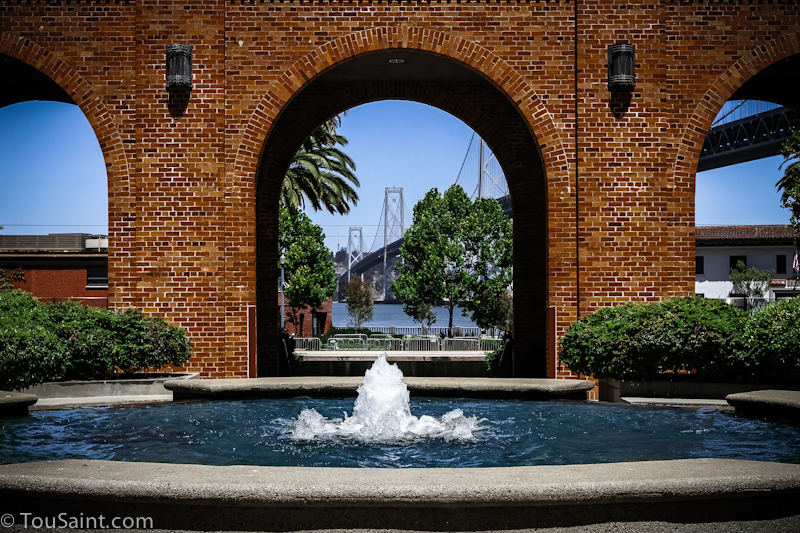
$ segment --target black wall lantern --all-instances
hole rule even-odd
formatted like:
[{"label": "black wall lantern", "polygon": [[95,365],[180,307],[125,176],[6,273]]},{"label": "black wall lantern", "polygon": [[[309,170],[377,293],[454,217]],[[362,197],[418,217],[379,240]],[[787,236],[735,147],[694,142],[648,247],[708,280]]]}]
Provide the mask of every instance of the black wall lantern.
[{"label": "black wall lantern", "polygon": [[169,95],[168,107],[171,115],[176,119],[182,117],[188,106],[189,98],[192,87],[192,46],[187,44],[171,44],[166,47],[166,88]]},{"label": "black wall lantern", "polygon": [[626,42],[610,45],[608,51],[608,86],[610,90],[632,90],[635,86],[635,46]]},{"label": "black wall lantern", "polygon": [[187,44],[171,44],[166,47],[166,86],[168,91],[174,87],[184,87],[191,90],[192,86],[192,46]]},{"label": "black wall lantern", "polygon": [[609,105],[611,111],[616,118],[623,118],[630,106],[632,94],[635,87],[635,46],[625,41],[608,46],[608,87],[610,92]]}]

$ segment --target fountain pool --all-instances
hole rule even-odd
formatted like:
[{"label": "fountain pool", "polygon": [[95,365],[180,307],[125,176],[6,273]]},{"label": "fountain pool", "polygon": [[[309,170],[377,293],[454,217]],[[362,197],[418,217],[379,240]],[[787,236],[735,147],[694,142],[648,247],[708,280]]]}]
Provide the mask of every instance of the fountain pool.
[{"label": "fountain pool", "polygon": [[[551,527],[626,521],[696,522],[769,519],[772,525],[800,519],[795,511],[800,492],[800,465],[797,460],[797,430],[711,411],[588,404],[581,402],[414,398],[408,400],[404,388],[361,390],[359,400],[318,400],[303,396],[285,400],[193,401],[136,407],[37,412],[26,418],[2,419],[0,473],[0,509],[5,525],[32,517],[144,517],[160,529],[289,531],[350,528],[372,530],[476,531]],[[272,393],[309,390],[309,381],[294,379],[290,384],[269,382],[199,384],[190,389],[240,394],[272,388]],[[488,383],[504,393],[514,390],[564,390],[564,383],[517,382]],[[487,382],[438,382],[433,389],[485,391]],[[362,467],[458,466],[463,468],[366,468]],[[314,390],[330,390],[331,382],[322,380]],[[685,440],[664,445],[677,432]],[[689,459],[655,460],[664,457],[694,457]],[[756,457],[757,461],[718,457]],[[494,467],[490,464],[534,466]],[[322,465],[357,466],[331,468]]]},{"label": "fountain pool", "polygon": [[800,427],[741,417],[712,409],[693,409],[559,401],[418,398],[410,399],[400,371],[381,357],[365,376],[358,398],[309,398],[191,401],[125,407],[91,408],[33,412],[29,417],[0,419],[0,463],[16,463],[58,459],[97,459],[123,461],[225,465],[428,468],[441,467],[496,467],[595,463],[702,458],[723,458],[800,463]]}]

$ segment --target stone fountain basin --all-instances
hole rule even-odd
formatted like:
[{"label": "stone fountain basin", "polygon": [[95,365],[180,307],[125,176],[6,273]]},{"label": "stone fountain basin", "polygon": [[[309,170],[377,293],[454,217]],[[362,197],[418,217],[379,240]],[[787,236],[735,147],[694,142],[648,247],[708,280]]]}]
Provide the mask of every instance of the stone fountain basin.
[{"label": "stone fountain basin", "polygon": [[[356,396],[358,387],[363,383],[363,376],[345,377],[320,377],[302,376],[275,378],[170,380],[164,383],[164,387],[173,393],[173,400],[199,399],[275,398],[301,396],[324,397],[338,397]],[[596,383],[586,380],[547,379],[525,378],[504,378],[404,377],[403,380],[412,396],[426,396],[533,399],[541,400],[558,399],[571,399],[586,400],[586,393],[594,388]]]},{"label": "stone fountain basin", "polygon": [[640,521],[695,522],[776,518],[795,515],[800,497],[800,465],[719,459],[692,459],[686,460],[505,468],[399,469],[315,468],[244,466],[215,466],[73,460],[0,465],[0,514],[10,513],[21,524],[21,513],[52,517],[65,512],[66,516],[151,517],[153,528],[195,530],[260,530],[279,531],[346,528],[387,528],[446,531],[568,526],[615,521]]}]

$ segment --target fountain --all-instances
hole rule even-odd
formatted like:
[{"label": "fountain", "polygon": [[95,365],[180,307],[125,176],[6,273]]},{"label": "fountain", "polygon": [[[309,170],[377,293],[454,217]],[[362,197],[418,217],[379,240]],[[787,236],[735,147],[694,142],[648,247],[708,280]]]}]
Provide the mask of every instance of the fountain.
[{"label": "fountain", "polygon": [[[90,516],[149,517],[156,528],[289,531],[301,529],[384,528],[440,530],[475,530],[567,526],[612,521],[655,520],[697,521],[750,519],[754,516],[780,520],[793,514],[800,491],[800,465],[759,461],[707,458],[567,465],[476,468],[346,468],[181,464],[77,459],[0,465],[0,512],[4,520],[40,516]],[[381,358],[365,376],[351,414],[342,418],[326,417],[314,408],[304,409],[285,425],[284,437],[301,442],[330,441],[335,448],[348,441],[359,447],[382,445],[402,446],[417,442],[474,443],[489,428],[491,421],[453,408],[439,416],[414,416],[409,405],[409,390],[399,370]],[[239,380],[228,385],[221,380],[190,386],[196,391],[215,389],[239,397],[269,391],[276,396],[303,396],[311,389],[339,392],[355,384],[347,380],[337,388],[330,380],[289,380]],[[462,382],[465,390],[477,390],[486,396],[486,383]],[[452,384],[434,382],[428,390],[452,389]],[[547,387],[530,379],[529,387]]]},{"label": "fountain", "polygon": [[334,437],[345,438],[366,443],[405,443],[427,438],[441,438],[447,441],[473,439],[473,433],[479,429],[480,420],[475,416],[465,417],[461,409],[455,409],[446,413],[438,419],[428,415],[417,417],[410,413],[410,395],[407,387],[403,382],[403,374],[396,365],[389,365],[386,352],[375,361],[371,368],[366,371],[362,385],[357,390],[358,396],[355,402],[352,415],[343,419],[327,420],[314,409],[303,409],[291,433],[297,438],[308,440],[328,439]]}]

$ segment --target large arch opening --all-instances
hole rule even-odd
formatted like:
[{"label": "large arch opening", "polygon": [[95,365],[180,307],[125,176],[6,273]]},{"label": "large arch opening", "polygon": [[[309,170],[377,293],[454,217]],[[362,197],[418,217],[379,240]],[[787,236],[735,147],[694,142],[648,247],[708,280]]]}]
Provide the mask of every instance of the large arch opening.
[{"label": "large arch opening", "polygon": [[784,160],[779,154],[780,146],[797,126],[796,117],[800,116],[800,98],[795,89],[800,79],[800,54],[792,54],[771,63],[762,60],[758,71],[732,90],[726,101],[716,102],[717,108],[703,150],[700,154],[695,186],[695,293],[708,298],[725,299],[737,305],[747,305],[745,298],[735,298],[737,294],[729,277],[731,269],[742,260],[748,266],[772,271],[775,279],[762,297],[768,300],[796,295],[795,291],[788,289],[786,280],[792,275],[793,236],[785,227],[791,214],[780,206],[780,192],[775,186],[785,170],[781,167]]},{"label": "large arch opening", "polygon": [[66,90],[44,72],[11,55],[0,54],[0,77],[14,81],[0,87],[0,120],[3,142],[0,157],[3,162],[4,192],[0,205],[2,232],[0,236],[0,268],[23,268],[25,281],[17,285],[44,301],[77,300],[96,307],[108,307],[108,178],[104,156],[99,140],[84,111]]},{"label": "large arch opening", "polygon": [[438,108],[460,119],[485,139],[505,172],[513,204],[514,218],[514,269],[517,274],[514,283],[514,358],[513,371],[515,376],[544,377],[546,372],[547,305],[548,297],[547,200],[546,179],[540,149],[528,123],[514,103],[494,84],[472,68],[445,56],[426,52],[407,50],[385,50],[355,57],[330,68],[306,84],[283,109],[273,124],[262,150],[257,173],[256,204],[258,339],[259,375],[277,375],[286,372],[286,362],[278,357],[277,340],[279,320],[275,310],[278,273],[277,231],[278,195],[283,176],[296,150],[313,129],[328,118],[358,105],[381,100],[403,100],[419,102]]}]

